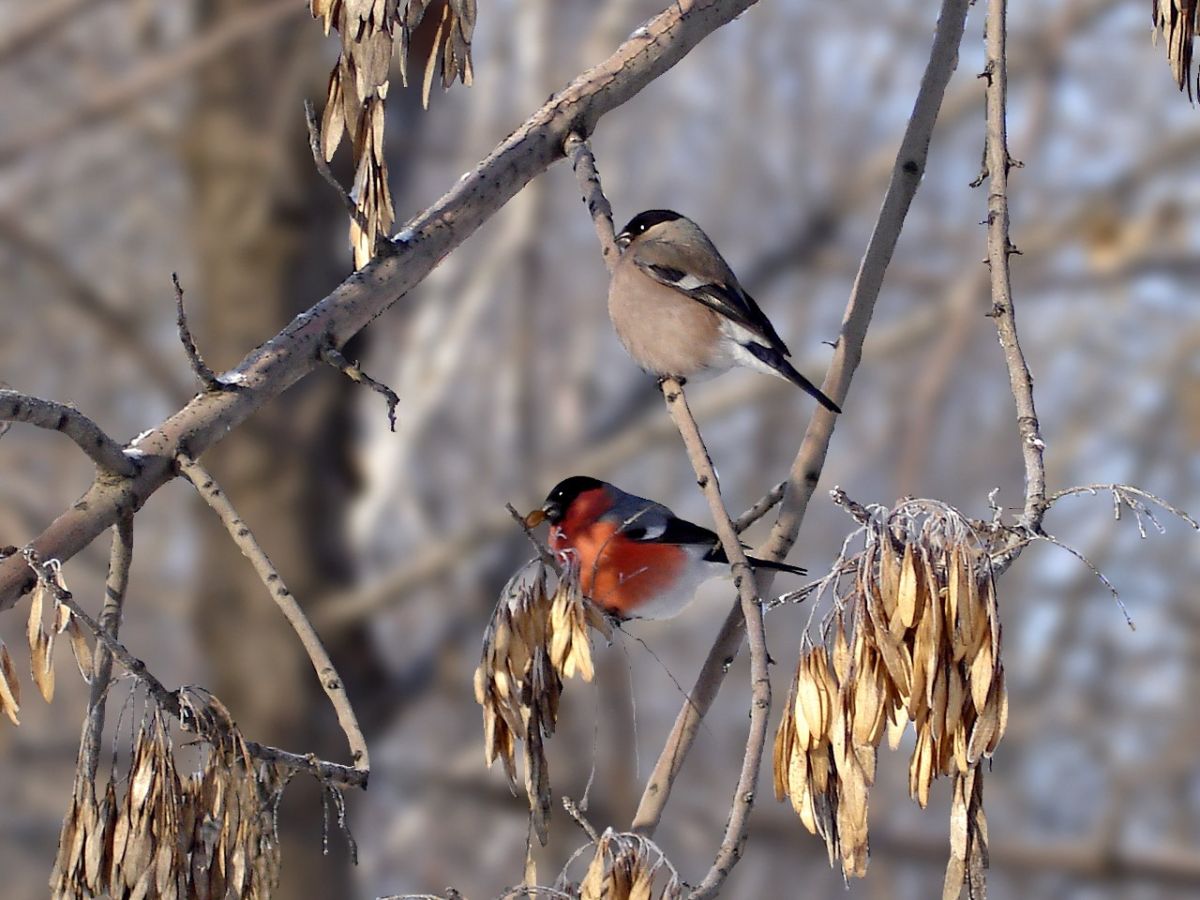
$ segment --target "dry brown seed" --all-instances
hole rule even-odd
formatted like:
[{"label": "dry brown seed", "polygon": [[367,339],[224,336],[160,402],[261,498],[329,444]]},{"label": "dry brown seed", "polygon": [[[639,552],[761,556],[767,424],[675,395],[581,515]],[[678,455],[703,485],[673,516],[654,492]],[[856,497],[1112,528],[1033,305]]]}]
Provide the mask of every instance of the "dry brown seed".
[{"label": "dry brown seed", "polygon": [[788,783],[788,765],[796,742],[793,715],[793,702],[792,689],[789,689],[787,700],[784,705],[781,720],[777,729],[773,747],[773,785],[777,801],[782,801],[787,798],[789,792]]},{"label": "dry brown seed", "polygon": [[985,630],[985,639],[970,664],[970,685],[972,700],[976,710],[982,712],[995,674],[995,669],[992,646],[987,632]]},{"label": "dry brown seed", "polygon": [[792,751],[786,762],[787,771],[786,778],[788,789],[788,796],[795,811],[798,815],[802,815],[804,795],[809,789],[809,761],[808,752],[800,746],[793,746]]},{"label": "dry brown seed", "polygon": [[987,749],[989,755],[994,750],[999,741],[1003,736],[1007,728],[1009,709],[1009,703],[1003,667],[1001,664],[998,668],[997,678],[1000,708],[999,713],[999,722],[995,737]]},{"label": "dry brown seed", "polygon": [[851,667],[852,658],[845,632],[845,626],[842,614],[839,610],[836,616],[834,628],[833,663],[833,668],[839,684],[846,684]]},{"label": "dry brown seed", "polygon": [[890,630],[893,636],[899,638],[905,629],[913,626],[919,613],[921,586],[919,578],[913,544],[906,543],[902,560],[898,587],[896,611],[890,621]]},{"label": "dry brown seed", "polygon": [[20,725],[17,715],[19,710],[20,692],[20,686],[12,659],[4,642],[0,640],[0,712],[7,716],[14,725]]},{"label": "dry brown seed", "polygon": [[72,614],[67,623],[67,631],[72,651],[81,675],[86,683],[91,684],[94,663],[92,649],[76,619]]},{"label": "dry brown seed", "polygon": [[889,527],[885,527],[880,537],[879,580],[878,578],[879,595],[888,623],[895,616],[898,600],[901,566],[896,554]]},{"label": "dry brown seed", "polygon": [[795,681],[796,687],[796,699],[794,704],[797,736],[802,746],[808,749],[816,745],[824,733],[820,729],[820,699],[819,692],[811,671],[811,656],[805,656],[801,658]]},{"label": "dry brown seed", "polygon": [[828,789],[831,764],[828,740],[823,738],[810,753],[808,763],[815,793],[823,793]]}]

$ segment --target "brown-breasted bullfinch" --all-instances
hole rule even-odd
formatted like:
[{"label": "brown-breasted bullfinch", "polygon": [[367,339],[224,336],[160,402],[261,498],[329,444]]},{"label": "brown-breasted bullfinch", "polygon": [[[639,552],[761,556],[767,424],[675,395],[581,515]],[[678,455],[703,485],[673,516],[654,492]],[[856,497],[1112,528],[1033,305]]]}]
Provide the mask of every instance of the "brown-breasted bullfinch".
[{"label": "brown-breasted bullfinch", "polygon": [[788,362],[789,349],[753,299],[741,286],[731,269],[704,231],[688,218],[670,210],[654,209],[637,214],[615,238],[623,253],[613,269],[608,298],[609,313],[622,344],[640,367],[657,376],[685,379],[722,372],[739,365],[784,378],[802,388],[830,411],[841,413],[841,408]]},{"label": "brown-breasted bullfinch", "polygon": [[[622,618],[664,619],[676,615],[690,602],[701,582],[729,572],[728,559],[715,532],[675,516],[669,508],[655,501],[629,494],[609,483],[586,476],[572,476],[552,488],[541,508],[530,513],[525,522],[531,526],[549,521],[549,545],[556,553],[570,556],[579,569],[581,591],[607,612]],[[749,558],[750,565],[804,575],[806,570],[787,564]]]}]

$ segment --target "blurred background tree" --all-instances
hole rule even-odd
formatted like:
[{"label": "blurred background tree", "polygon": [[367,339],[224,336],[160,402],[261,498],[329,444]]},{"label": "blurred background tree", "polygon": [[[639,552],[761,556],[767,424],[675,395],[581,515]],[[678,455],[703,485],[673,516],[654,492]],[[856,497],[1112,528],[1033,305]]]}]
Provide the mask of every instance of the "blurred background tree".
[{"label": "blurred background tree", "polygon": [[[474,898],[517,880],[526,838],[525,804],[484,768],[469,678],[497,589],[528,552],[502,505],[530,506],[561,476],[582,471],[612,480],[703,522],[706,510],[654,384],[623,357],[604,312],[605,275],[569,169],[560,165],[532,184],[349,349],[403,398],[394,435],[375,396],[321,370],[265,409],[204,458],[316,622],[362,716],[374,757],[371,792],[349,796],[360,865],[351,869],[337,833],[322,858],[321,799],[298,781],[284,800],[284,896],[363,896],[454,887]],[[352,269],[343,210],[308,158],[301,100],[321,101],[337,47],[295,2],[58,0],[37,6],[0,2],[0,273],[0,379],[28,393],[73,403],[122,440],[160,421],[194,390],[175,333],[169,273],[180,271],[198,344],[220,371],[330,291]],[[1010,12],[1010,142],[1025,168],[1013,175],[1014,279],[1048,450],[1050,486],[1124,480],[1196,509],[1200,415],[1200,315],[1192,298],[1200,241],[1200,124],[1147,35],[1145,7],[1109,0],[1013,1]],[[1139,628],[1132,635],[1092,572],[1053,548],[1033,549],[1005,579],[1003,611],[1012,720],[988,786],[994,897],[1192,897],[1200,886],[1200,721],[1190,701],[1200,687],[1196,538],[1174,522],[1145,543],[1099,499],[1060,503],[1046,528],[1087,555],[1120,589]],[[820,376],[928,50],[936,3],[775,1],[755,6],[603,122],[592,140],[618,220],[653,205],[680,208],[705,226],[796,352],[807,375]],[[993,335],[983,257],[984,193],[970,190],[983,141],[982,16],[973,13],[920,191],[885,284],[863,366],[846,403],[822,483],[883,504],[905,494],[934,496],[986,517],[988,490],[1018,506],[1022,473],[1007,381]],[[245,562],[184,486],[168,485],[141,512],[124,639],[164,681],[211,686],[251,738],[337,757],[341,738],[302,656]],[[475,86],[433,93],[428,111],[393,78],[386,145],[398,220],[426,207],[553,91],[606,54],[661,5],[640,0],[497,0],[481,11],[473,46]],[[590,819],[622,827],[728,601],[729,587],[714,582],[679,620],[630,626],[637,638],[601,653],[597,693],[573,689],[549,751],[556,790],[578,797],[596,767]],[[0,727],[0,866],[11,897],[42,897],[69,790],[86,687],[63,676],[56,709],[27,699],[21,729]],[[733,509],[751,503],[786,471],[811,405],[782,382],[733,374],[690,394]],[[723,826],[743,740],[745,660],[740,658],[682,775],[658,838],[684,876],[702,873]],[[934,897],[945,865],[947,820],[903,800],[903,757],[884,755],[872,800],[872,870],[849,896]],[[0,439],[0,544],[21,544],[77,498],[91,477],[74,447],[19,427]],[[761,802],[728,896],[771,896],[800,883],[811,897],[848,893],[788,808]],[[818,572],[838,552],[848,521],[819,492],[792,560]],[[100,597],[106,555],[100,541],[67,566],[78,598]],[[767,617],[772,647],[788,667],[808,611],[785,606]],[[554,870],[581,839],[564,820],[540,859]],[[0,637],[18,646],[21,617],[0,615]],[[347,185],[353,176],[345,149],[333,167]]]}]

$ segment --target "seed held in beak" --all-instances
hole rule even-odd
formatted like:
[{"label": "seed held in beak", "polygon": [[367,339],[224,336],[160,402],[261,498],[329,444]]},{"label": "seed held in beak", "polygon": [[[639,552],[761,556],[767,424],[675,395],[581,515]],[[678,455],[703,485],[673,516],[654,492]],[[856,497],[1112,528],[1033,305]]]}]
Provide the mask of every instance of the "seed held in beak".
[{"label": "seed held in beak", "polygon": [[545,511],[538,507],[526,515],[523,520],[526,527],[533,528],[541,524],[547,517]]}]

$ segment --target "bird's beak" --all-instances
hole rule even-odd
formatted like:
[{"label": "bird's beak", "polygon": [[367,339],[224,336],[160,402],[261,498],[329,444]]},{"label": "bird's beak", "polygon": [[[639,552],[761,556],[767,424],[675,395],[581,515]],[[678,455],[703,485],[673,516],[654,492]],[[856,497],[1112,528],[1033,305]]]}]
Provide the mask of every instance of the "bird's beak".
[{"label": "bird's beak", "polygon": [[539,508],[528,513],[523,520],[526,527],[530,528],[534,528],[541,524],[547,517],[546,510]]},{"label": "bird's beak", "polygon": [[633,236],[628,231],[624,231],[617,235],[616,236],[616,242],[618,247],[623,251],[629,246]]}]

